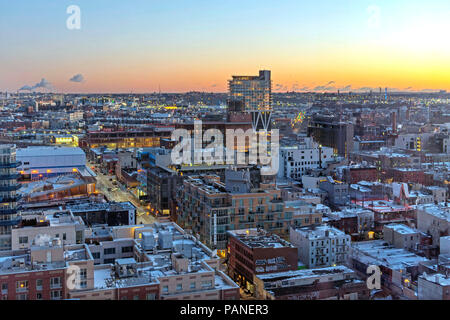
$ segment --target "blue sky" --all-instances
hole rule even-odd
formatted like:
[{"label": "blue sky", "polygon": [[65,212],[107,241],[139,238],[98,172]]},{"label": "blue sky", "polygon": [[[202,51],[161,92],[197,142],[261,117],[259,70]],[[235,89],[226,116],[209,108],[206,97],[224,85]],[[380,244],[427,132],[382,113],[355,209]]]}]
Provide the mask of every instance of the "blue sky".
[{"label": "blue sky", "polygon": [[[450,89],[448,34],[449,30],[450,2],[445,0],[419,1],[372,1],[356,0],[352,1],[236,0],[219,1],[193,0],[124,0],[20,0],[14,1],[0,0],[0,39],[3,45],[0,51],[0,90],[16,90],[24,84],[31,85],[45,78],[61,91],[153,91],[160,85],[168,91],[207,90],[225,91],[227,78],[232,74],[255,73],[262,67],[272,69],[275,81],[284,87],[301,86],[313,87],[333,81],[355,87],[371,86],[412,87],[417,89],[438,88]],[[81,30],[66,29],[66,8],[73,3],[81,8]],[[367,9],[375,5],[380,11],[379,25],[375,27],[369,25],[370,14]],[[82,74],[86,80],[83,84],[67,81],[76,74]]]}]

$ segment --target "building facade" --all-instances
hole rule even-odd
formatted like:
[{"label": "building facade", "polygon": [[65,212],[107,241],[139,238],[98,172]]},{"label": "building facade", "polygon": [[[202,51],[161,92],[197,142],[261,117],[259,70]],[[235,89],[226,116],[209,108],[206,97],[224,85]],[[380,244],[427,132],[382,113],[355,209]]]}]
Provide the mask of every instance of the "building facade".
[{"label": "building facade", "polygon": [[17,202],[19,199],[19,195],[16,191],[21,187],[17,182],[18,175],[16,169],[21,164],[16,159],[16,149],[14,145],[0,145],[0,204],[1,202],[0,211],[0,250],[11,250],[11,234],[13,226],[19,225],[20,219],[17,213]]}]

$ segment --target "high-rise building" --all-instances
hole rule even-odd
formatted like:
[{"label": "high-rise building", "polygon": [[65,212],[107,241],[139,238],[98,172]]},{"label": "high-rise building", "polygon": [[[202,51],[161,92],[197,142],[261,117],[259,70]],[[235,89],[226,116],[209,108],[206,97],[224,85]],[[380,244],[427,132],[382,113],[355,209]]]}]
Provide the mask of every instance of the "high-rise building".
[{"label": "high-rise building", "polygon": [[354,125],[350,122],[340,121],[334,117],[323,116],[321,115],[316,115],[310,122],[308,128],[308,135],[314,138],[315,141],[324,146],[332,148],[335,150],[335,154],[348,158],[349,154],[353,151]]},{"label": "high-rise building", "polygon": [[244,110],[252,114],[252,123],[254,129],[268,129],[270,124],[272,105],[272,89],[271,72],[268,70],[261,70],[258,76],[232,76],[232,80],[229,80],[228,86],[229,88],[229,99],[237,101],[243,101],[244,105]]},{"label": "high-rise building", "polygon": [[20,222],[20,218],[17,214],[17,208],[18,194],[16,193],[20,186],[17,182],[18,175],[15,169],[20,165],[16,160],[16,149],[15,145],[0,145],[0,250],[11,250],[11,233],[12,227]]}]

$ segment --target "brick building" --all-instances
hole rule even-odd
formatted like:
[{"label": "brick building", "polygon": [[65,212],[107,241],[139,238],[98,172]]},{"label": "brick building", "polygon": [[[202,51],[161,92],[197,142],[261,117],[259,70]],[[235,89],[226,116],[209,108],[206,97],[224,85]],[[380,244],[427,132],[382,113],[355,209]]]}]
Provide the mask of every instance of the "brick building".
[{"label": "brick building", "polygon": [[248,229],[242,230],[229,231],[228,258],[229,273],[232,278],[253,293],[253,279],[255,275],[284,271],[297,270],[298,264],[298,258],[297,260],[298,250],[293,245],[277,236],[260,229]]}]

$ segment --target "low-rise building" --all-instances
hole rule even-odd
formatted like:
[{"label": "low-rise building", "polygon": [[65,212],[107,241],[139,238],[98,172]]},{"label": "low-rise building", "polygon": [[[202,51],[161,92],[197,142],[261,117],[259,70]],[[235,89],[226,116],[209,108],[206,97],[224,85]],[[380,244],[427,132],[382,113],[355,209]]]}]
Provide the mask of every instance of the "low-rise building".
[{"label": "low-rise building", "polygon": [[417,207],[417,226],[419,230],[428,234],[432,236],[432,240],[433,244],[438,246],[441,237],[450,235],[450,206],[444,205],[423,205]]},{"label": "low-rise building", "polygon": [[298,248],[299,260],[309,268],[326,267],[340,264],[344,264],[347,260],[351,241],[351,237],[338,229],[325,225],[300,228],[290,228],[290,242]]},{"label": "low-rise building", "polygon": [[401,248],[412,251],[416,251],[418,250],[421,238],[421,233],[420,231],[407,226],[403,224],[399,224],[393,223],[384,226],[383,231],[384,240],[390,244],[397,248]]},{"label": "low-rise building", "polygon": [[241,230],[228,231],[229,236],[228,252],[228,266],[230,276],[237,282],[248,289],[250,292],[254,292],[253,283],[253,279],[255,275],[292,270],[297,270],[298,264],[298,250],[293,245],[277,236],[260,229],[247,229]]},{"label": "low-rise building", "polygon": [[262,300],[350,300],[367,299],[369,296],[369,290],[365,282],[360,280],[354,271],[344,266],[337,266],[325,268],[300,270],[259,275],[255,276],[256,298]]},{"label": "low-rise building", "polygon": [[40,238],[45,239],[43,238],[51,239],[56,238],[60,240],[63,245],[67,245],[80,244],[84,243],[84,233],[85,225],[81,217],[75,216],[69,212],[66,211],[50,210],[43,213],[39,212],[33,213],[29,212],[23,215],[20,225],[12,229],[12,250],[18,250],[29,249],[32,245],[34,241]]},{"label": "low-rise building", "polygon": [[418,277],[418,298],[421,300],[450,300],[450,277],[439,273],[433,274],[428,274],[424,273]]}]

